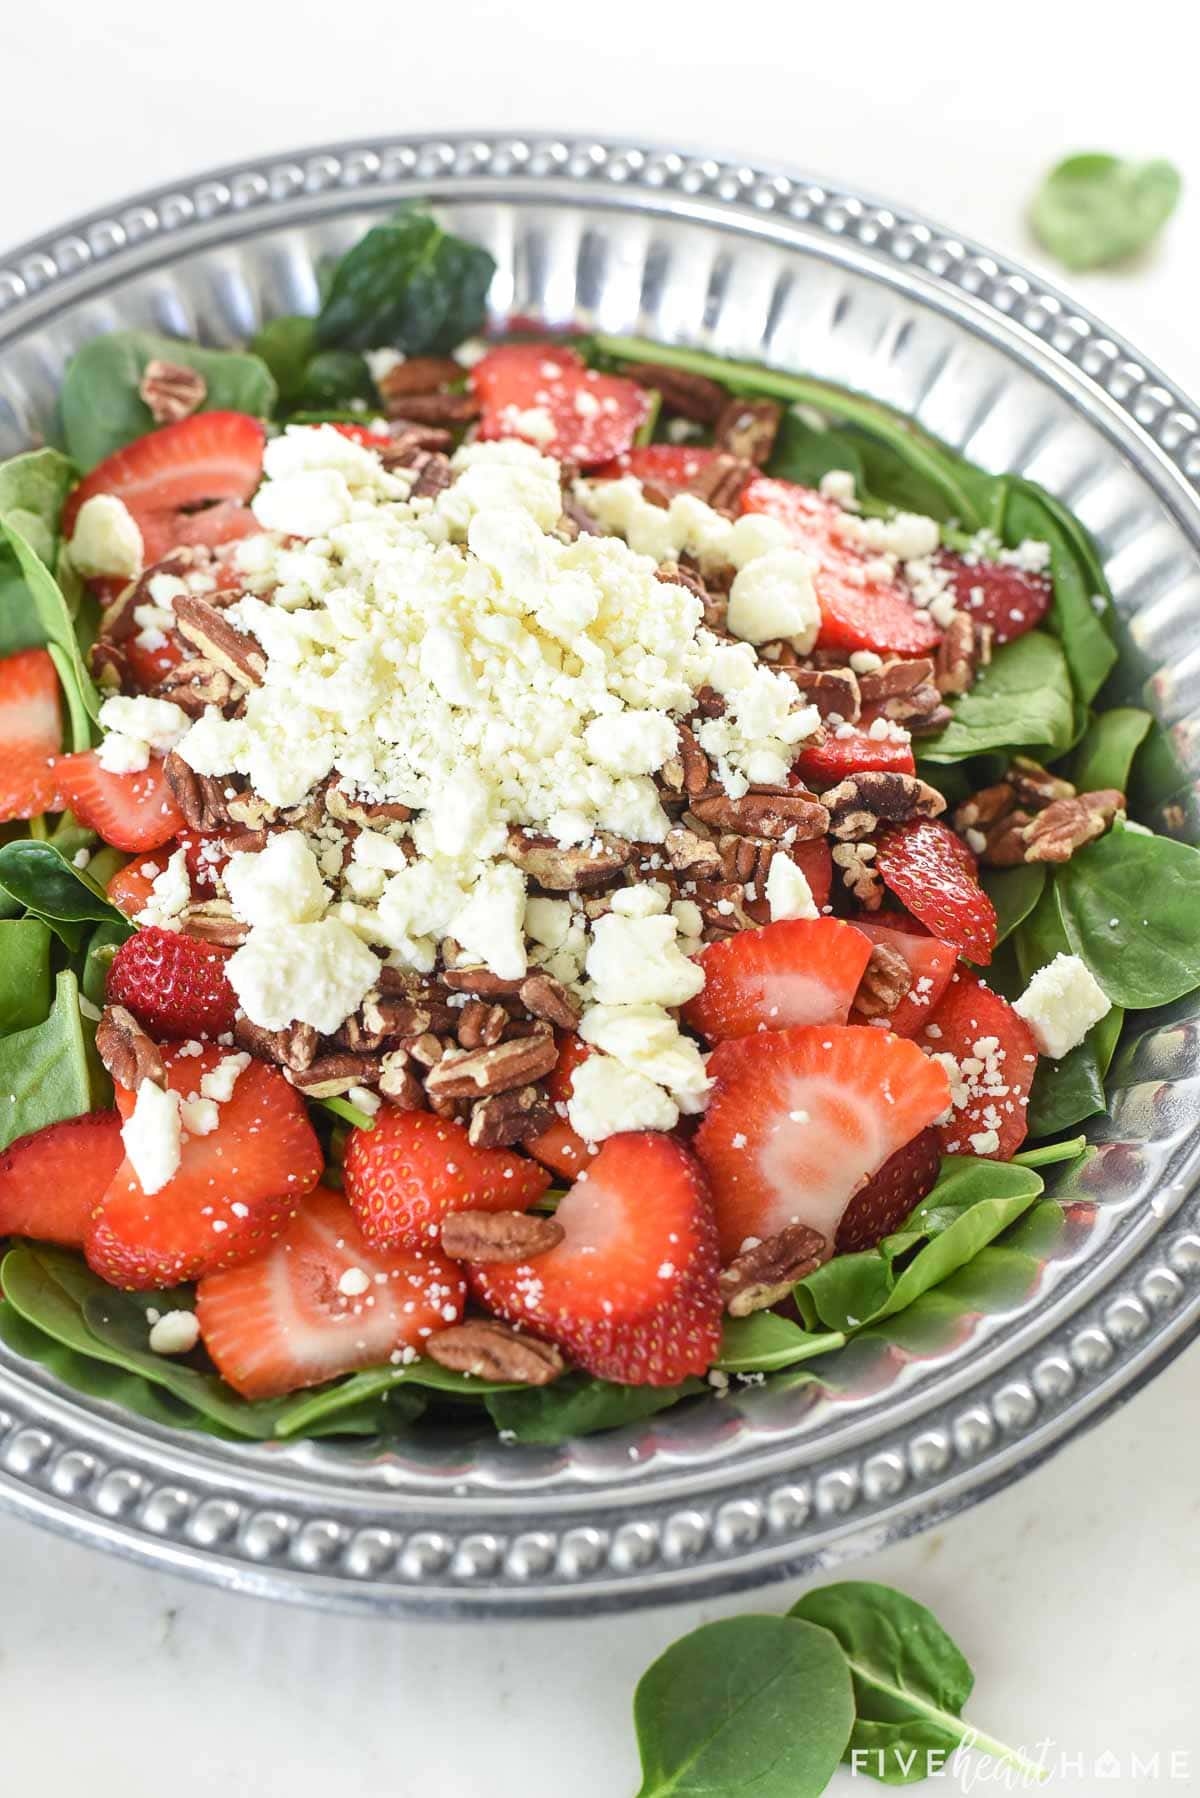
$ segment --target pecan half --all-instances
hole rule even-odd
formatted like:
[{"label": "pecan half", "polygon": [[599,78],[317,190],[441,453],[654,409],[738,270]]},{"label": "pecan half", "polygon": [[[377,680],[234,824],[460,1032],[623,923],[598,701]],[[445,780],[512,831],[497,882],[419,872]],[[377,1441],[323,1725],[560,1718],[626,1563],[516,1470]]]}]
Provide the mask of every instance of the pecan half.
[{"label": "pecan half", "polygon": [[688,371],[654,363],[629,365],[623,372],[641,386],[658,390],[666,409],[702,424],[714,424],[727,402],[727,392],[716,382]]},{"label": "pecan half", "polygon": [[716,843],[684,825],[677,825],[668,830],[664,846],[668,862],[676,870],[714,876],[720,873],[723,865],[720,849]]},{"label": "pecan half", "polygon": [[960,835],[971,829],[987,829],[1012,811],[1016,802],[1015,790],[1009,782],[1005,781],[980,790],[958,806],[953,815],[953,826]]},{"label": "pecan half", "polygon": [[442,426],[415,424],[398,427],[394,432],[391,443],[380,448],[377,452],[385,468],[390,471],[419,465],[422,456],[427,452],[448,450],[453,442],[453,434]]},{"label": "pecan half", "polygon": [[[995,867],[1006,867],[1018,865],[1026,860],[1025,828],[1031,821],[1032,814],[1019,808],[1007,813],[985,833],[980,858],[989,865]],[[977,833],[968,828],[966,835],[968,846],[978,851]]]},{"label": "pecan half", "polygon": [[501,1092],[536,1081],[555,1066],[559,1053],[553,1037],[547,1028],[545,1035],[522,1037],[479,1050],[446,1052],[426,1077],[425,1087],[429,1098],[475,1098]]},{"label": "pecan half", "polygon": [[829,825],[829,814],[824,804],[800,791],[759,792],[751,791],[736,800],[722,794],[694,801],[692,811],[703,823],[741,835],[778,840],[794,830],[793,840],[811,840],[825,835]]},{"label": "pecan half", "polygon": [[466,1210],[447,1213],[441,1226],[440,1239],[442,1250],[453,1259],[480,1263],[523,1262],[554,1247],[564,1239],[564,1228],[551,1217],[517,1211]]},{"label": "pecan half", "polygon": [[217,899],[187,903],[180,915],[181,932],[191,937],[220,946],[235,947],[244,942],[248,936],[250,927],[233,916],[232,908],[228,902]]},{"label": "pecan half", "polygon": [[341,1052],[319,1056],[303,1069],[285,1068],[285,1077],[307,1097],[316,1099],[342,1096],[354,1086],[373,1086],[380,1075],[380,1062],[368,1056]]},{"label": "pecan half", "polygon": [[154,690],[155,696],[172,701],[191,718],[198,718],[211,705],[222,711],[245,691],[240,681],[235,681],[228,672],[206,657],[196,657],[166,671]]},{"label": "pecan half", "polygon": [[634,844],[601,832],[589,847],[564,848],[553,839],[512,827],[503,853],[530,879],[547,891],[568,892],[603,884],[614,878],[635,856]]},{"label": "pecan half", "polygon": [[1110,789],[1090,792],[1073,797],[1056,800],[1034,816],[1022,831],[1026,862],[1066,863],[1078,848],[1105,833],[1117,812],[1124,808],[1125,801],[1122,793]]},{"label": "pecan half", "polygon": [[857,722],[861,712],[860,680],[850,668],[825,669],[784,664],[779,671],[793,682],[811,705],[815,706],[823,719],[833,716],[848,723]]},{"label": "pecan half", "polygon": [[565,1370],[564,1358],[555,1346],[523,1334],[497,1320],[477,1318],[449,1328],[429,1337],[423,1350],[430,1359],[451,1370],[480,1378],[538,1386],[550,1383]]},{"label": "pecan half", "polygon": [[804,1224],[796,1223],[787,1226],[775,1236],[740,1253],[720,1275],[720,1286],[726,1309],[732,1316],[745,1316],[786,1299],[794,1283],[830,1259],[830,1246],[822,1233]]},{"label": "pecan half", "polygon": [[164,759],[163,771],[168,786],[189,827],[208,834],[229,821],[228,801],[225,795],[226,783],[217,777],[197,774],[176,750],[171,750]]},{"label": "pecan half", "polygon": [[853,841],[870,836],[884,824],[904,822],[913,818],[934,818],[945,809],[945,799],[937,790],[912,775],[881,771],[866,771],[849,777],[823,796],[829,815],[829,833],[841,841]]},{"label": "pecan half", "polygon": [[390,417],[404,409],[392,403],[403,398],[419,394],[428,394],[462,380],[463,368],[451,358],[431,356],[416,356],[398,363],[375,383]]},{"label": "pecan half", "polygon": [[854,1007],[861,1015],[871,1018],[890,1016],[913,986],[912,972],[904,956],[887,944],[877,943],[873,947],[855,996]]},{"label": "pecan half", "polygon": [[425,1102],[424,1090],[420,1080],[409,1064],[408,1058],[404,1051],[400,1050],[386,1055],[381,1059],[377,1090],[397,1109],[406,1111],[423,1109]]},{"label": "pecan half", "polygon": [[943,697],[967,692],[973,684],[978,669],[990,663],[993,630],[990,625],[978,623],[968,612],[955,612],[951,616],[936,654],[934,680],[938,691]]},{"label": "pecan half", "polygon": [[494,1046],[502,1039],[510,1017],[504,1006],[479,999],[471,999],[458,1013],[457,1038],[460,1046],[466,1049]]},{"label": "pecan half", "polygon": [[490,998],[511,996],[517,993],[524,977],[510,978],[498,975],[485,966],[472,963],[464,963],[446,967],[440,977],[444,987],[451,992],[466,993],[476,997]]},{"label": "pecan half", "polygon": [[454,393],[438,391],[422,394],[410,394],[398,399],[395,405],[386,407],[388,417],[400,420],[404,423],[455,426],[467,423],[478,417],[481,408],[479,402],[472,394],[464,392]]},{"label": "pecan half", "polygon": [[98,1025],[95,1038],[97,1053],[116,1085],[135,1092],[146,1079],[161,1087],[166,1086],[166,1070],[159,1048],[127,1009],[119,1005],[106,1005]]},{"label": "pecan half", "polygon": [[223,670],[243,686],[258,686],[262,684],[267,658],[256,639],[234,627],[215,606],[196,595],[179,595],[173,605],[178,631],[204,658]]},{"label": "pecan half", "polygon": [[714,427],[714,444],[720,449],[759,468],[763,468],[771,455],[782,417],[782,407],[769,399],[734,398],[729,399],[723,407]]},{"label": "pecan half", "polygon": [[857,676],[863,706],[879,706],[909,693],[932,680],[934,673],[934,662],[928,658],[893,658],[884,662],[880,668]]},{"label": "pecan half", "polygon": [[535,973],[525,979],[518,990],[521,1003],[537,1018],[543,1019],[562,1029],[572,1029],[579,1023],[580,1009],[578,1001],[559,980],[545,973]]},{"label": "pecan half", "polygon": [[547,1129],[554,1120],[554,1114],[541,1086],[530,1084],[478,1100],[472,1108],[468,1132],[470,1142],[475,1146],[486,1147],[506,1146],[520,1142]]},{"label": "pecan half", "polygon": [[312,1026],[298,1021],[279,1031],[272,1032],[254,1024],[243,1015],[235,1021],[233,1033],[236,1042],[255,1055],[300,1075],[313,1066],[318,1044],[318,1034]]},{"label": "pecan half", "polygon": [[189,416],[202,406],[207,395],[207,385],[202,376],[191,367],[160,359],[153,359],[146,364],[138,389],[139,396],[149,409],[156,424],[161,425],[178,421]]},{"label": "pecan half", "polygon": [[1072,783],[1051,773],[1031,758],[1015,757],[1007,771],[1006,780],[1012,786],[1017,802],[1031,809],[1041,809],[1059,801],[1074,798],[1077,791]]},{"label": "pecan half", "polygon": [[731,515],[736,512],[743,490],[756,471],[752,462],[725,452],[719,452],[689,480],[686,490],[705,502],[714,510]]}]

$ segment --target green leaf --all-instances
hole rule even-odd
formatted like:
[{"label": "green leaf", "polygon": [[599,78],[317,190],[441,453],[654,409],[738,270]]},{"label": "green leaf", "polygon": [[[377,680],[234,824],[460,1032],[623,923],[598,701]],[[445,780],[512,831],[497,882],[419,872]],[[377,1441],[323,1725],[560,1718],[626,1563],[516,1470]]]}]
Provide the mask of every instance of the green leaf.
[{"label": "green leaf", "polygon": [[0,887],[34,916],[45,919],[73,952],[80,950],[86,933],[83,927],[89,921],[124,927],[127,935],[131,928],[118,909],[112,905],[87,870],[75,867],[54,843],[22,839],[0,846]]},{"label": "green leaf", "polygon": [[1036,1168],[1074,1161],[1086,1154],[1089,1146],[1086,1136],[1080,1135],[1060,1142],[1045,1144],[1021,1151],[1013,1157],[1013,1164]]},{"label": "green leaf", "polygon": [[853,475],[860,499],[867,486],[862,458],[857,445],[849,433],[832,428],[816,429],[813,424],[792,410],[783,415],[767,469],[772,478],[788,480],[815,489],[825,475],[834,471],[844,471]]},{"label": "green leaf", "polygon": [[251,342],[251,349],[267,364],[278,387],[279,406],[282,413],[317,412],[348,408],[353,400],[374,401],[377,395],[366,361],[351,351],[318,349],[314,318],[284,315],[267,323]]},{"label": "green leaf", "polygon": [[56,669],[65,691],[72,723],[84,717],[94,720],[98,717],[100,699],[84,661],[72,615],[61,590],[49,569],[10,520],[0,515],[0,530],[19,567],[46,643],[54,656]]},{"label": "green leaf", "polygon": [[80,981],[81,990],[85,998],[95,1006],[102,1008],[105,1002],[107,979],[116,950],[133,932],[134,926],[127,922],[99,923],[88,940]]},{"label": "green leaf", "polygon": [[[1065,526],[1062,512],[1039,487],[1014,480],[1005,511],[1005,539],[1013,546],[1029,538],[1050,546],[1053,599],[1046,623],[1061,645],[1074,686],[1082,701],[1090,704],[1117,661],[1117,650],[1105,624],[1107,586],[1096,587],[1093,570],[1081,562],[1076,541]],[[1081,527],[1072,519],[1071,530],[1082,535]],[[1058,747],[1069,747],[1070,738]]]},{"label": "green leaf", "polygon": [[[59,518],[64,500],[78,476],[74,465],[57,450],[47,448],[25,453],[0,463],[0,521],[10,522],[47,566],[54,566],[58,549]],[[42,646],[48,636],[16,553],[6,540],[0,543],[0,656],[7,656],[25,648]]]},{"label": "green leaf", "polygon": [[1083,271],[1118,263],[1150,244],[1175,209],[1182,189],[1182,178],[1173,164],[1161,159],[1138,164],[1109,154],[1093,152],[1073,155],[1060,162],[1046,176],[1033,201],[1030,216],[1032,228],[1042,246],[1072,271]]},{"label": "green leaf", "polygon": [[1059,870],[1055,881],[1065,933],[1072,949],[1083,959],[1114,1004],[1134,1011],[1168,1003],[1200,986],[1200,851],[1173,839],[1117,828],[1080,850]]},{"label": "green leaf", "polygon": [[1016,931],[1013,941],[1022,986],[1027,985],[1033,974],[1053,960],[1058,954],[1071,952],[1063,923],[1059,900],[1059,888],[1052,876],[1045,885],[1039,901]]},{"label": "green leaf", "polygon": [[277,392],[270,371],[260,357],[246,352],[205,348],[192,342],[141,331],[122,331],[96,336],[80,347],[67,367],[60,395],[60,410],[68,452],[85,471],[122,447],[154,429],[156,421],[138,392],[145,369],[152,360],[164,360],[195,370],[206,382],[206,394],[199,411],[235,411],[266,419],[274,410]]},{"label": "green leaf", "polygon": [[0,1149],[29,1132],[90,1110],[93,1100],[86,1041],[78,1000],[78,986],[74,973],[65,970],[57,975],[54,1007],[43,1022],[0,1038]]},{"label": "green leaf", "polygon": [[361,350],[389,345],[409,354],[445,354],[483,327],[486,297],[496,266],[489,251],[446,233],[428,212],[409,206],[373,228],[335,265],[316,323],[316,342],[323,349]]},{"label": "green leaf", "polygon": [[849,1739],[854,1717],[850,1676],[844,1655],[829,1631],[795,1619],[753,1614],[705,1625],[669,1648],[645,1673],[635,1693],[634,1712],[643,1776],[638,1798],[748,1798],[815,1798],[825,1790]]},{"label": "green leaf", "polygon": [[1152,714],[1133,707],[1118,707],[1103,712],[1094,719],[1073,753],[1066,772],[1079,791],[1088,792],[1106,788],[1127,792],[1134,757],[1153,724]]},{"label": "green leaf", "polygon": [[726,1318],[716,1368],[728,1372],[746,1372],[769,1371],[792,1365],[832,1351],[844,1345],[845,1337],[837,1332],[815,1333],[803,1329],[789,1319],[769,1311],[761,1311],[742,1318]]},{"label": "green leaf", "polygon": [[856,1719],[843,1758],[856,1770],[893,1786],[917,1782],[938,1769],[940,1760],[963,1743],[1024,1772],[1032,1771],[1016,1752],[979,1733],[960,1716],[975,1683],[971,1667],[956,1645],[928,1608],[890,1586],[868,1581],[843,1581],[806,1593],[788,1614],[832,1633],[845,1654],[853,1684]]},{"label": "green leaf", "polygon": [[1108,1105],[1104,1081],[1122,1029],[1125,1012],[1115,1005],[1108,1014],[1090,1029],[1083,1040],[1059,1060],[1039,1059],[1030,1094],[1027,1126],[1032,1137],[1052,1136],[1092,1116],[1105,1113]]},{"label": "green leaf", "polygon": [[50,931],[42,921],[36,919],[0,920],[0,1037],[29,1029],[43,1022],[48,1015],[50,1004]]},{"label": "green leaf", "polygon": [[487,1397],[487,1409],[498,1431],[523,1444],[553,1445],[569,1439],[635,1423],[676,1404],[681,1398],[707,1390],[701,1380],[689,1379],[674,1387],[626,1386],[575,1373],[567,1375],[546,1387],[514,1389]]},{"label": "green leaf", "polygon": [[997,943],[1003,942],[1032,912],[1040,900],[1047,876],[1045,864],[1028,863],[1010,868],[982,870],[982,883],[997,913]]},{"label": "green leaf", "polygon": [[917,744],[919,760],[936,763],[953,762],[993,750],[1029,749],[1042,752],[1039,759],[1052,759],[1069,747],[1074,735],[1074,713],[1070,675],[1059,643],[1044,631],[1034,630],[998,649],[989,665],[981,670],[972,689],[953,702],[953,717],[940,733]]}]

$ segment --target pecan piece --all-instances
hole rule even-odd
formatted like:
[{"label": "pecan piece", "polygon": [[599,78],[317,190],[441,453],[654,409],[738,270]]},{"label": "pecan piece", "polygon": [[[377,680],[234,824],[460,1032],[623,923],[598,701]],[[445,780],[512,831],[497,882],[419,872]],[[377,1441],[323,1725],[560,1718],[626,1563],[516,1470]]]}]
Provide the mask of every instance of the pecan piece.
[{"label": "pecan piece", "polygon": [[759,792],[752,791],[735,800],[723,794],[694,801],[692,811],[703,823],[741,835],[777,840],[794,831],[793,840],[807,841],[824,836],[829,826],[829,814],[824,804],[800,791]]},{"label": "pecan piece", "polygon": [[1005,814],[984,836],[982,850],[978,845],[976,832],[968,829],[966,835],[968,846],[979,853],[983,861],[994,867],[1006,867],[1018,865],[1026,860],[1025,828],[1032,821],[1032,814],[1019,808]]},{"label": "pecan piece", "polygon": [[731,516],[736,512],[743,490],[757,470],[752,462],[722,451],[718,453],[690,479],[686,490],[702,500],[715,510]]},{"label": "pecan piece", "polygon": [[552,1034],[547,1028],[544,1035],[516,1038],[491,1047],[470,1051],[451,1051],[444,1054],[427,1076],[425,1086],[429,1099],[442,1098],[455,1099],[487,1096],[535,1081],[552,1069],[557,1062],[558,1050]]},{"label": "pecan piece", "polygon": [[547,891],[566,892],[603,884],[614,878],[635,856],[634,844],[602,832],[598,834],[593,845],[586,847],[564,848],[553,839],[512,827],[509,832],[504,854],[529,878]]},{"label": "pecan piece", "polygon": [[1016,802],[1015,790],[1009,782],[1005,781],[980,790],[958,806],[953,815],[953,827],[961,835],[971,829],[988,829],[1012,811]]},{"label": "pecan piece", "polygon": [[708,757],[700,746],[692,730],[685,724],[679,724],[678,728],[678,752],[683,774],[683,789],[689,796],[694,797],[705,792],[711,784],[711,769]]},{"label": "pecan piece", "polygon": [[717,382],[688,371],[654,363],[642,363],[628,366],[623,372],[640,385],[658,391],[666,409],[701,424],[714,424],[728,400],[726,392]]},{"label": "pecan piece", "polygon": [[395,407],[386,407],[388,417],[398,419],[404,424],[456,426],[468,423],[478,417],[481,408],[477,399],[471,393],[435,391],[430,393],[405,395],[397,401]]},{"label": "pecan piece", "polygon": [[193,595],[179,595],[173,604],[178,631],[204,658],[223,670],[242,686],[260,686],[266,669],[266,655],[254,637],[235,628],[212,603]]},{"label": "pecan piece", "polygon": [[465,1050],[493,1046],[501,1041],[510,1017],[504,1006],[479,999],[472,999],[458,1012],[457,1041]]},{"label": "pecan piece", "polygon": [[694,872],[698,875],[718,875],[722,869],[722,856],[717,844],[688,827],[681,825],[670,828],[667,834],[664,846],[671,867],[680,871]]},{"label": "pecan piece", "polygon": [[228,801],[225,796],[225,783],[217,777],[197,774],[176,750],[171,750],[164,759],[163,772],[168,786],[189,828],[206,833],[212,832],[229,821]]},{"label": "pecan piece", "polygon": [[207,395],[207,386],[203,377],[195,370],[185,365],[159,359],[153,359],[146,364],[138,389],[139,396],[149,409],[156,424],[161,425],[179,421],[189,416],[202,406]]},{"label": "pecan piece", "polygon": [[795,1283],[829,1259],[831,1247],[822,1233],[804,1224],[796,1223],[787,1226],[775,1236],[740,1253],[720,1274],[720,1286],[726,1309],[732,1316],[744,1316],[773,1305],[787,1297]]},{"label": "pecan piece", "polygon": [[531,975],[522,982],[519,991],[520,1001],[535,1018],[543,1019],[561,1029],[573,1030],[579,1021],[580,1009],[578,1002],[562,983],[548,974],[540,972]]},{"label": "pecan piece", "polygon": [[1124,808],[1124,794],[1108,788],[1057,800],[1035,815],[1022,831],[1026,862],[1066,863],[1078,848],[1104,834],[1118,811]]},{"label": "pecan piece", "polygon": [[398,363],[379,379],[376,384],[388,415],[393,417],[404,409],[397,402],[409,396],[430,394],[462,380],[463,368],[450,357],[416,356]]},{"label": "pecan piece", "polygon": [[394,432],[391,443],[380,448],[377,452],[385,468],[390,471],[419,465],[422,456],[427,452],[448,450],[453,442],[453,434],[445,428],[432,425],[413,424],[400,427]]},{"label": "pecan piece", "polygon": [[912,972],[904,956],[887,944],[875,943],[854,998],[854,1008],[863,1016],[870,1018],[891,1016],[913,985]]},{"label": "pecan piece", "polygon": [[726,402],[714,426],[714,442],[717,448],[759,468],[764,467],[771,454],[782,418],[782,407],[769,399],[753,399],[732,397]]},{"label": "pecan piece", "polygon": [[932,680],[934,672],[934,662],[928,658],[893,658],[884,662],[879,668],[859,675],[858,681],[862,704],[866,706],[878,706],[908,693]]},{"label": "pecan piece", "polygon": [[98,688],[107,696],[122,692],[131,683],[127,657],[119,644],[98,637],[88,650],[88,661],[90,670]]},{"label": "pecan piece", "polygon": [[951,616],[936,654],[935,669],[935,684],[940,694],[944,696],[963,694],[971,688],[978,669],[990,663],[993,630],[990,625],[977,623],[967,612],[955,612]]},{"label": "pecan piece", "polygon": [[372,1086],[379,1078],[381,1063],[368,1056],[342,1052],[328,1054],[315,1059],[304,1069],[285,1068],[285,1078],[307,1097],[317,1099],[342,1096],[355,1086]]},{"label": "pecan piece", "polygon": [[453,1259],[480,1263],[523,1262],[554,1247],[564,1239],[564,1228],[551,1217],[517,1211],[466,1210],[447,1213],[441,1227],[440,1238],[442,1250]]},{"label": "pecan piece", "polygon": [[468,1134],[473,1146],[486,1147],[505,1146],[521,1142],[547,1129],[554,1120],[554,1115],[542,1087],[532,1084],[477,1100],[472,1108]]},{"label": "pecan piece", "polygon": [[1013,760],[1005,777],[1013,789],[1018,803],[1033,809],[1047,807],[1058,801],[1074,798],[1077,791],[1071,782],[1054,775],[1030,758],[1018,757]]},{"label": "pecan piece", "polygon": [[380,1065],[380,1073],[377,1085],[378,1092],[397,1109],[407,1111],[423,1109],[425,1102],[424,1090],[420,1080],[409,1064],[408,1056],[402,1049],[383,1056]]},{"label": "pecan piece", "polygon": [[246,941],[250,926],[234,918],[230,903],[217,899],[187,903],[179,917],[182,934],[220,946],[235,947]]},{"label": "pecan piece", "polygon": [[912,775],[881,771],[866,771],[849,777],[822,796],[829,812],[829,833],[841,841],[853,841],[870,836],[884,824],[900,823],[915,818],[934,818],[945,809],[945,799],[937,790]]},{"label": "pecan piece", "polygon": [[135,1092],[145,1079],[163,1088],[166,1084],[166,1070],[159,1048],[125,1007],[111,1004],[106,1006],[96,1030],[95,1043],[100,1058],[116,1085]]},{"label": "pecan piece", "polygon": [[831,852],[833,862],[841,871],[844,884],[855,899],[868,911],[879,910],[883,897],[882,879],[874,865],[877,847],[869,842],[836,843]]},{"label": "pecan piece", "polygon": [[173,702],[190,717],[198,719],[210,705],[222,711],[244,692],[241,683],[234,680],[228,672],[206,657],[197,657],[166,671],[154,690],[156,696]]},{"label": "pecan piece", "polygon": [[429,1337],[424,1346],[426,1356],[448,1369],[486,1379],[538,1386],[550,1383],[564,1371],[566,1361],[555,1346],[519,1332],[498,1320],[477,1318],[449,1328]]},{"label": "pecan piece", "polygon": [[442,984],[450,991],[470,994],[475,997],[491,998],[512,996],[518,992],[524,976],[513,978],[500,976],[485,966],[472,963],[447,966],[441,976]]},{"label": "pecan piece", "polygon": [[299,1074],[306,1072],[313,1065],[318,1044],[318,1034],[311,1025],[297,1021],[281,1030],[272,1032],[254,1024],[243,1015],[235,1021],[233,1035],[239,1045],[261,1059],[267,1060]]},{"label": "pecan piece", "polygon": [[848,723],[855,723],[860,717],[861,705],[859,679],[850,668],[829,669],[784,665],[779,668],[797,687],[809,703],[815,707],[823,719],[833,716]]}]

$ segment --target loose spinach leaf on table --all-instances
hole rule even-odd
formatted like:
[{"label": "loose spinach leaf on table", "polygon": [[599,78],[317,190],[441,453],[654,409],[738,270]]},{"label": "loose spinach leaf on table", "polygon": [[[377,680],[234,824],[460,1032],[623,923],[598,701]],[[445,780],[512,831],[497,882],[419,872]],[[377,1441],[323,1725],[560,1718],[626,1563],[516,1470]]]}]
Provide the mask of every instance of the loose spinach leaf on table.
[{"label": "loose spinach leaf on table", "polygon": [[1053,599],[1046,623],[1062,646],[1073,685],[1082,702],[1090,704],[1115,664],[1118,652],[1105,623],[1107,587],[1097,590],[1089,569],[1082,564],[1075,543],[1063,523],[1062,515],[1042,490],[1025,481],[1013,479],[1005,511],[1005,536],[1012,545],[1030,539],[1050,546]]},{"label": "loose spinach leaf on table", "polygon": [[634,1712],[643,1777],[638,1798],[746,1798],[816,1798],[825,1790],[846,1747],[855,1720],[851,1679],[845,1655],[829,1630],[796,1619],[754,1614],[705,1625],[669,1648],[647,1671],[636,1689]]},{"label": "loose spinach leaf on table", "polygon": [[23,839],[0,846],[0,887],[32,915],[44,919],[74,953],[80,949],[87,934],[87,923],[101,923],[130,932],[131,927],[87,870],[76,867],[54,843]]},{"label": "loose spinach leaf on table", "polygon": [[691,1378],[674,1387],[624,1386],[572,1372],[547,1387],[516,1389],[487,1397],[487,1409],[497,1430],[524,1444],[550,1445],[641,1420],[676,1404],[681,1398],[708,1390],[702,1381]]},{"label": "loose spinach leaf on table", "polygon": [[316,321],[310,317],[284,316],[269,321],[252,340],[251,349],[267,364],[277,385],[279,410],[282,414],[319,413],[334,408],[345,410],[355,401],[374,401],[378,396],[364,357],[348,350],[321,350],[316,341]]},{"label": "loose spinach leaf on table", "polygon": [[1100,713],[1092,722],[1073,752],[1065,772],[1081,793],[1109,788],[1127,792],[1134,758],[1153,724],[1152,715],[1134,707],[1118,707]]},{"label": "loose spinach leaf on table", "polygon": [[0,1039],[0,1149],[32,1131],[92,1109],[94,1094],[87,1044],[92,1032],[86,1031],[79,1007],[78,985],[74,974],[66,969],[57,975],[54,1005],[45,1021]]},{"label": "loose spinach leaf on table", "polygon": [[42,920],[26,918],[0,920],[0,1037],[34,1027],[46,1020],[50,1005],[50,930]]},{"label": "loose spinach leaf on table", "polygon": [[1123,261],[1152,241],[1176,207],[1183,186],[1180,174],[1171,163],[1160,159],[1137,164],[1106,153],[1090,152],[1070,156],[1055,166],[1045,178],[1032,202],[1029,222],[1042,246],[1072,271],[1083,271]]},{"label": "loose spinach leaf on table", "polygon": [[483,327],[487,294],[497,264],[487,250],[446,233],[429,212],[408,206],[368,231],[333,267],[315,325],[316,344],[323,349],[356,350],[392,346],[410,355],[447,353]]},{"label": "loose spinach leaf on table", "polygon": [[934,763],[954,762],[994,750],[1028,749],[1050,760],[1067,750],[1074,736],[1074,706],[1067,664],[1057,639],[1040,630],[1034,630],[1000,648],[988,666],[981,670],[974,686],[953,703],[953,717],[940,733],[916,744],[920,761]]},{"label": "loose spinach leaf on table", "polygon": [[1167,837],[1148,835],[1119,827],[1079,851],[1058,871],[1054,883],[1066,938],[1115,1005],[1135,1010],[1167,1004],[1200,986],[1200,851]]},{"label": "loose spinach leaf on table", "polygon": [[61,589],[50,570],[10,519],[0,516],[0,531],[21,572],[28,600],[44,641],[50,650],[65,693],[72,722],[75,748],[87,748],[90,741],[90,727],[86,721],[98,718],[100,699],[84,660],[74,621]]},{"label": "loose spinach leaf on table", "polygon": [[80,347],[68,365],[59,398],[65,440],[70,455],[86,471],[118,449],[155,428],[155,420],[138,392],[147,364],[157,359],[194,369],[205,381],[206,393],[200,411],[236,411],[267,419],[275,411],[276,389],[270,371],[261,357],[244,351],[205,348],[193,342],[135,330],[97,336]]}]

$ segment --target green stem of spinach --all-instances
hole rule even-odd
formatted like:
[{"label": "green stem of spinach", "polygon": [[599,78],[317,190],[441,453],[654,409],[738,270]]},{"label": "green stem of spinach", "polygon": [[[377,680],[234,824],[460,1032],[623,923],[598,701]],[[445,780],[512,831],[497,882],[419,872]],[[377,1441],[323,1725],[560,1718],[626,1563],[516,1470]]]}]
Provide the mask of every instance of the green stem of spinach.
[{"label": "green stem of spinach", "polygon": [[662,395],[657,389],[651,389],[648,393],[648,407],[646,416],[635,436],[635,444],[640,448],[654,443],[654,435],[662,405]]},{"label": "green stem of spinach", "polygon": [[857,1660],[842,1644],[854,1679],[871,1687],[892,1701],[912,1708],[957,1740],[960,1745],[988,1756],[1001,1764],[1011,1765],[1024,1775],[1043,1780],[1047,1777],[1046,1768],[1029,1762],[1014,1749],[978,1729],[966,1720],[922,1698],[915,1692],[884,1679],[875,1667]]}]

